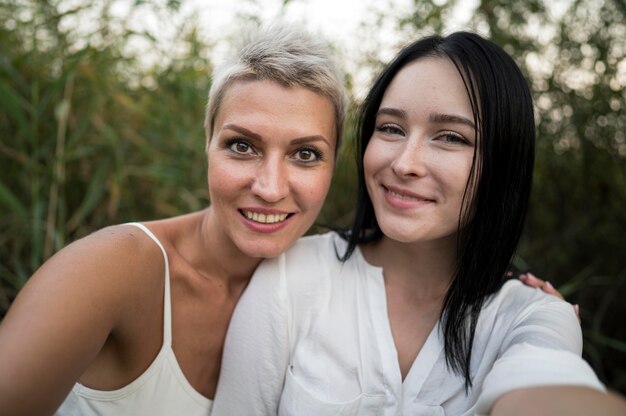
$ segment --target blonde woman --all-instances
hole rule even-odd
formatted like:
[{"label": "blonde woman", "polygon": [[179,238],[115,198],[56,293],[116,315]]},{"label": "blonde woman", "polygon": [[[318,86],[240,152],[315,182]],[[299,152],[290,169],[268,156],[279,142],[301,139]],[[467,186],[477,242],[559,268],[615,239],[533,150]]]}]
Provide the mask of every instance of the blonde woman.
[{"label": "blonde woman", "polygon": [[257,33],[214,77],[206,115],[206,147],[211,205],[202,211],[163,220],[114,226],[96,232],[66,247],[45,263],[26,284],[0,325],[0,413],[8,415],[146,415],[209,415],[217,384],[224,338],[233,308],[261,259],[280,255],[313,224],[329,188],[344,118],[345,102],[342,78],[325,44],[317,38],[287,27],[277,26]]}]

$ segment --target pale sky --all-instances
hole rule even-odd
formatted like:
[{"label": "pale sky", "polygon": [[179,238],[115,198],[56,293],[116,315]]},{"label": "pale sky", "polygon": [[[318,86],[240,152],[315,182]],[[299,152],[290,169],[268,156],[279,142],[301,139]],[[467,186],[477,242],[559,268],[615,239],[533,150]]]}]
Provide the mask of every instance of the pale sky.
[{"label": "pale sky", "polygon": [[371,28],[375,23],[380,12],[390,15],[401,15],[410,9],[413,0],[291,0],[285,7],[282,0],[260,0],[256,1],[244,0],[231,1],[217,0],[183,0],[184,9],[194,12],[208,37],[218,42],[216,46],[216,60],[229,45],[229,37],[236,37],[239,29],[237,14],[258,16],[263,21],[270,21],[279,18],[286,21],[301,24],[313,32],[320,32],[339,49],[346,70],[352,74],[359,85],[369,83],[371,74],[359,70],[367,52],[371,53],[373,48],[381,59],[388,60],[394,55],[400,40],[394,30],[395,21],[391,20],[383,22],[382,26],[377,24],[377,31]]},{"label": "pale sky", "polygon": [[[165,0],[146,1],[141,7],[132,7],[136,0],[113,0],[111,10],[114,15],[127,20],[127,24],[138,33],[147,32],[159,40],[159,52],[153,50],[155,46],[140,36],[128,40],[129,49],[134,50],[148,65],[166,56],[175,57],[179,46],[175,41],[181,23],[198,25],[202,38],[212,45],[210,56],[212,61],[218,63],[242,29],[243,16],[254,16],[265,22],[279,19],[302,25],[312,32],[320,32],[338,49],[346,71],[354,77],[356,97],[362,96],[369,85],[372,76],[370,69],[364,63],[369,55],[387,62],[394,56],[400,46],[412,39],[403,39],[396,30],[398,19],[410,15],[414,0],[290,0],[285,6],[283,0],[181,0],[180,13],[173,13],[165,8],[151,6],[164,4]],[[477,5],[478,0],[464,0],[455,8],[449,23],[450,30],[462,29]],[[88,13],[96,13],[97,8],[87,8],[86,12],[66,18],[62,23],[80,31],[82,27],[89,33],[92,20],[99,17]],[[70,10],[87,0],[63,0],[60,9]],[[386,19],[379,19],[382,14]]]},{"label": "pale sky", "polygon": [[[304,25],[309,31],[320,32],[338,48],[344,61],[344,69],[354,77],[357,96],[362,96],[368,87],[372,74],[362,66],[367,54],[372,54],[384,61],[390,60],[396,53],[400,44],[405,44],[408,40],[400,37],[396,30],[397,20],[410,14],[414,0],[291,0],[285,7],[282,0],[183,0],[183,9],[195,15],[209,38],[218,41],[215,50],[217,61],[221,51],[228,47],[228,37],[238,35],[237,14],[245,14],[260,17],[264,22],[278,18]],[[450,29],[463,28],[471,13],[477,6],[479,0],[463,0],[453,14],[450,23]],[[386,21],[378,19],[381,14],[387,16]]]}]

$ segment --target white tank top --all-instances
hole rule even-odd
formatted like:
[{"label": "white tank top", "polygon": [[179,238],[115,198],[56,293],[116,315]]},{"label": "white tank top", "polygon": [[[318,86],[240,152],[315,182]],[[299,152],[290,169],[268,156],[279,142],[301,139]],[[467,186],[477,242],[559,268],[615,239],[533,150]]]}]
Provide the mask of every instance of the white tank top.
[{"label": "white tank top", "polygon": [[104,415],[108,416],[141,415],[158,416],[162,415],[209,416],[211,411],[212,401],[197,392],[186,379],[178,363],[172,348],[170,281],[168,258],[164,248],[158,239],[144,225],[137,223],[129,223],[144,231],[159,247],[163,254],[165,262],[164,314],[163,319],[163,345],[157,356],[145,372],[129,384],[119,389],[111,391],[105,391],[95,390],[76,383],[72,390],[56,413],[57,416],[73,416]]}]

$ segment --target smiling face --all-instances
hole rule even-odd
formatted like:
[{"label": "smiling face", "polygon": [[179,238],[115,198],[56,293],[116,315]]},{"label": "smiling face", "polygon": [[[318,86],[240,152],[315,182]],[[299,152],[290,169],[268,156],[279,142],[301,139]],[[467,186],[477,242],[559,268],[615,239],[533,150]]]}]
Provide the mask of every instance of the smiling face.
[{"label": "smiling face", "polygon": [[273,257],[279,255],[308,230],[318,215],[330,186],[334,165],[336,146],[335,113],[333,105],[327,98],[302,87],[284,87],[272,81],[236,81],[227,91],[216,117],[212,136],[208,146],[208,175],[211,204],[211,216],[221,237],[244,254],[253,257]]},{"label": "smiling face", "polygon": [[445,240],[454,241],[464,193],[472,162],[476,142],[472,108],[462,79],[453,63],[448,58],[428,57],[416,60],[400,70],[391,83],[385,93],[376,117],[375,128],[364,155],[365,182],[373,205],[379,226],[387,238],[406,243]]}]

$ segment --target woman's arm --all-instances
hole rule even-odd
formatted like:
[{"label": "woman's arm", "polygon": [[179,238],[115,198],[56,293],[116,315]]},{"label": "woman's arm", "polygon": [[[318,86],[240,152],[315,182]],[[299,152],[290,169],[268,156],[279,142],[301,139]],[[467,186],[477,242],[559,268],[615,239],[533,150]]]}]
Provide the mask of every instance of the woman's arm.
[{"label": "woman's arm", "polygon": [[582,333],[577,317],[569,304],[551,296],[546,296],[538,292],[532,292],[510,281],[502,290],[496,299],[501,302],[497,313],[500,328],[507,328],[499,349],[498,358],[492,365],[481,386],[481,392],[476,408],[477,414],[489,414],[495,402],[509,393],[517,390],[542,386],[578,386],[603,392],[604,388],[591,368],[582,358]]},{"label": "woman's arm", "polygon": [[124,314],[129,281],[122,277],[127,276],[128,254],[133,244],[125,243],[115,236],[116,231],[104,230],[72,244],[55,255],[34,274],[19,294],[0,326],[0,408],[5,415],[37,415],[52,414],[62,402],[78,379],[95,357]]},{"label": "woman's arm", "polygon": [[552,415],[585,416],[593,415],[612,416],[626,416],[626,399],[614,393],[604,393],[590,388],[575,386],[545,386],[543,387],[525,388],[509,392],[496,401],[490,414],[492,416]]}]

